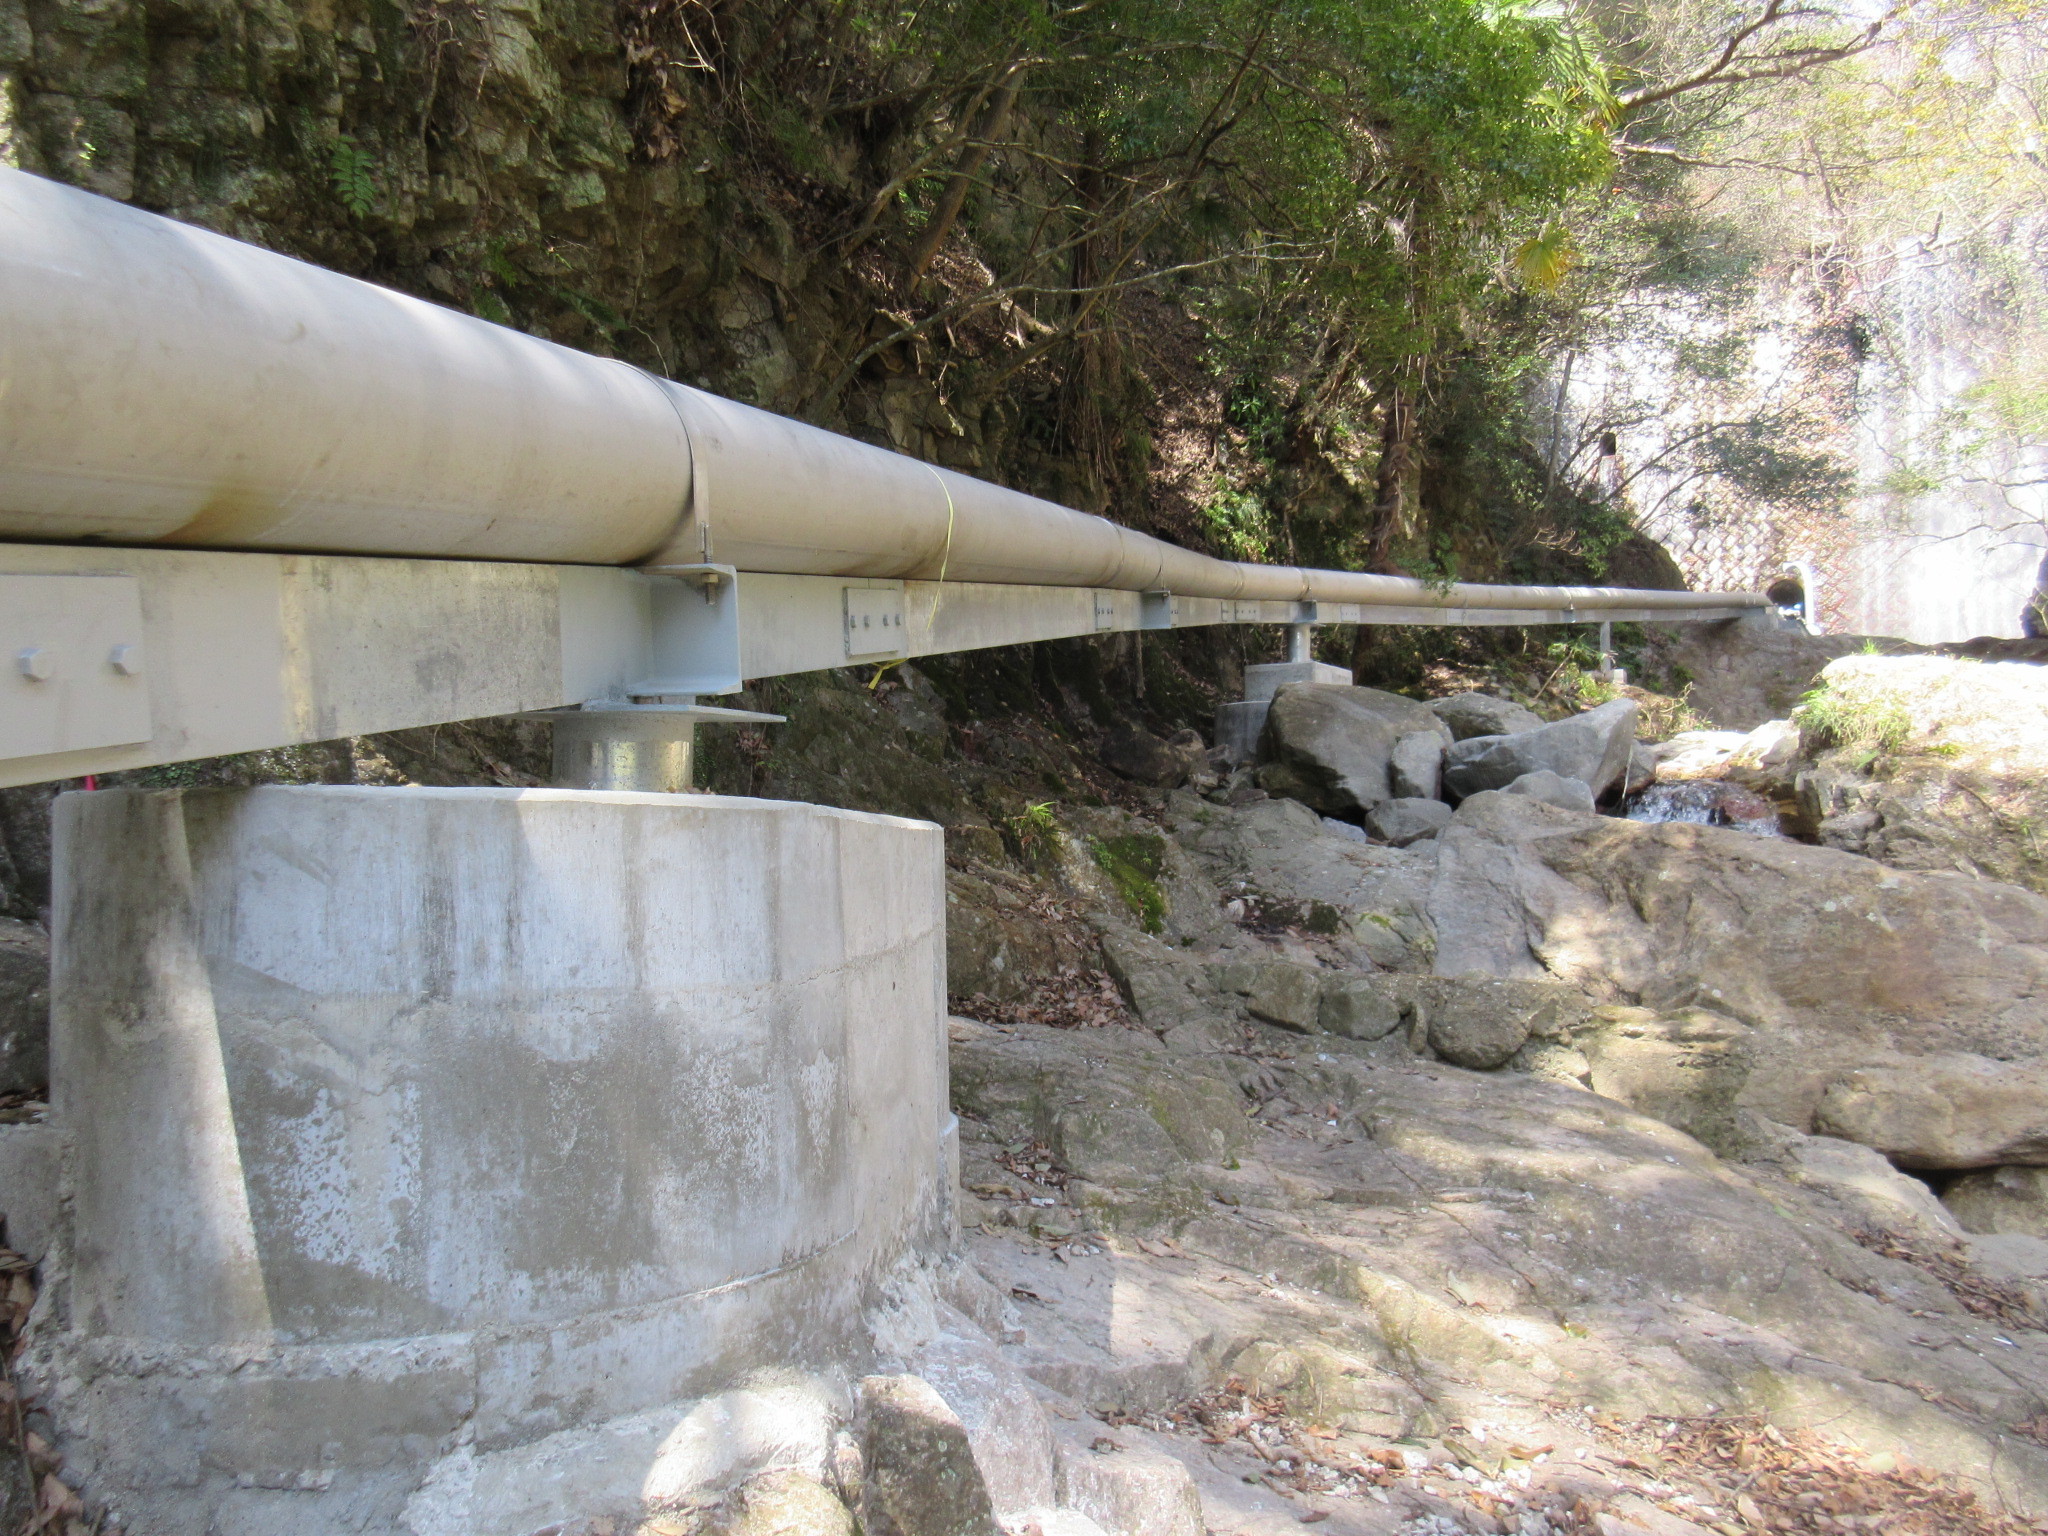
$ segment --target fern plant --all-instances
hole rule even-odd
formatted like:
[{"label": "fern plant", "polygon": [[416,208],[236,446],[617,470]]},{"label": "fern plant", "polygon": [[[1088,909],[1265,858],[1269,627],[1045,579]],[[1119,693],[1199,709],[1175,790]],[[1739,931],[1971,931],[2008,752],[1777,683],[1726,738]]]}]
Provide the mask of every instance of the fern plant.
[{"label": "fern plant", "polygon": [[353,218],[360,220],[368,216],[375,208],[378,192],[372,173],[373,158],[352,135],[341,134],[330,154],[330,173],[337,196]]}]

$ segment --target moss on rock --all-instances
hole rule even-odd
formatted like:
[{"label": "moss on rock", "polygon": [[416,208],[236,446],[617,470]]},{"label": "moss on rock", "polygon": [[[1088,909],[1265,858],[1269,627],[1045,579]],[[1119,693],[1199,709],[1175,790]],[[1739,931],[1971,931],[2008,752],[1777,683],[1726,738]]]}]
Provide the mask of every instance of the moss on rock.
[{"label": "moss on rock", "polygon": [[1165,863],[1165,841],[1161,836],[1136,833],[1090,840],[1097,866],[1108,876],[1117,891],[1147,933],[1161,933],[1167,909],[1164,892],[1159,882]]}]

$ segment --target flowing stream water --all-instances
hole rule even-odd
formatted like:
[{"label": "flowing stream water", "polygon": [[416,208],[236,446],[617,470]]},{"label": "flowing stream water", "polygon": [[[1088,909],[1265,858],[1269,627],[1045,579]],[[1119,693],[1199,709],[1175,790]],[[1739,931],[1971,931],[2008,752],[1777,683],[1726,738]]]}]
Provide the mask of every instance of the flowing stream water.
[{"label": "flowing stream water", "polygon": [[1652,823],[1681,822],[1731,827],[1761,836],[1774,837],[1783,836],[1776,809],[1768,800],[1739,786],[1716,780],[1696,780],[1651,784],[1628,801],[1626,819]]}]

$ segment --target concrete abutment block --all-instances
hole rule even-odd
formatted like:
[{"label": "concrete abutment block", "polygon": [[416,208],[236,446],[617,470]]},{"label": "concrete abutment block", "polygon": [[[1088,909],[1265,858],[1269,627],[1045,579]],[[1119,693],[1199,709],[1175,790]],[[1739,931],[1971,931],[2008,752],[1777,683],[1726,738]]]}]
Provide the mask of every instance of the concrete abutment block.
[{"label": "concrete abutment block", "polygon": [[526,1531],[567,1516],[636,1515],[659,1478],[632,1453],[582,1461],[573,1508],[536,1447],[613,1421],[640,1426],[617,1445],[670,1445],[663,1420],[778,1365],[848,1381],[868,1364],[863,1313],[885,1271],[951,1242],[951,1148],[945,1069],[942,841],[934,825],[804,805],[701,796],[481,789],[270,787],[248,790],[96,791],[57,802],[52,1121],[67,1141],[72,1217],[52,1309],[27,1361],[67,1437],[67,1465],[133,1529],[169,1533],[253,1529]]}]

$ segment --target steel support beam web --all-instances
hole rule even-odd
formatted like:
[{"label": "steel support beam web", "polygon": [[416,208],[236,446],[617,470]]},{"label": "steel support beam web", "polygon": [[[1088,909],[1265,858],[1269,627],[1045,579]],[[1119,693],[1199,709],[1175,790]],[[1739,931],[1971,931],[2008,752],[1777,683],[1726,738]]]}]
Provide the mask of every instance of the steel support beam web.
[{"label": "steel support beam web", "polygon": [[[674,576],[600,567],[0,543],[0,784],[34,782],[494,715],[678,700],[694,705],[691,722],[760,718],[699,703],[765,677],[1093,634],[1232,623],[1299,626],[1354,622],[1348,605],[1229,601],[1086,588],[758,574],[705,568]],[[1576,609],[1514,610],[1369,609],[1369,623],[1588,623]],[[1755,610],[1732,608],[1616,614],[1616,618],[1736,618]],[[651,744],[631,774],[665,773]],[[662,730],[644,726],[633,733],[653,743]]]}]

